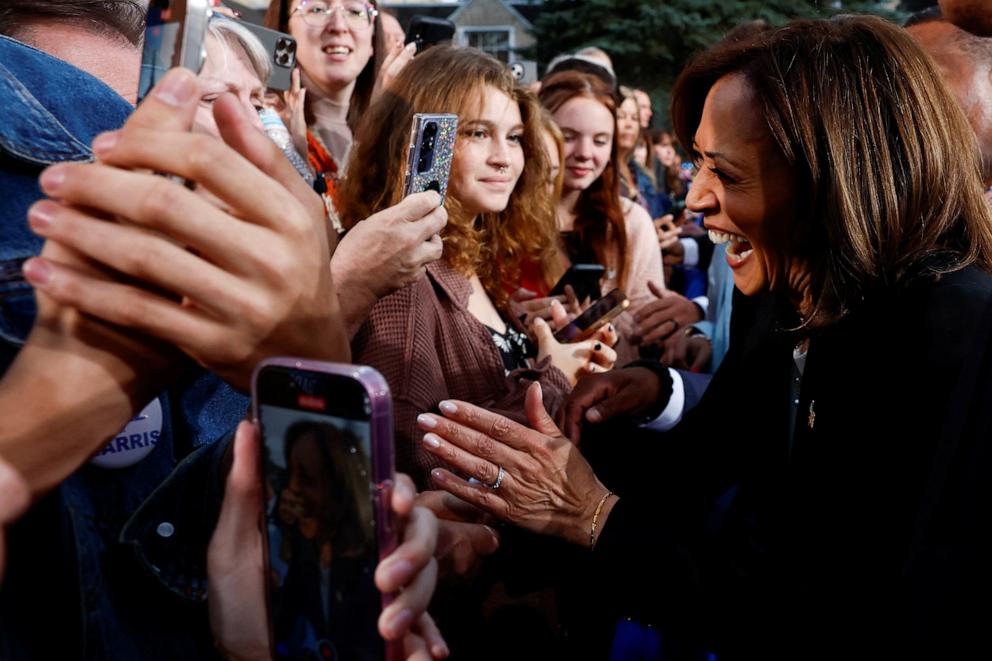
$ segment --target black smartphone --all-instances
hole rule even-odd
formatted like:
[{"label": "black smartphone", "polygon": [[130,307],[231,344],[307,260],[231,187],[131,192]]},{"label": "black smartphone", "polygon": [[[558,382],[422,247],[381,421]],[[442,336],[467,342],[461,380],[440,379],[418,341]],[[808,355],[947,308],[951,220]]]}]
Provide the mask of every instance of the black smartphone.
[{"label": "black smartphone", "polygon": [[268,580],[266,585],[272,650],[276,659],[366,659],[378,661],[393,657],[396,651],[378,633],[377,620],[388,599],[374,586],[373,574],[379,559],[395,549],[396,535],[390,514],[389,499],[394,480],[392,404],[386,380],[373,368],[278,357],[260,363],[253,377],[253,410],[262,432],[261,464],[265,498],[265,555]]},{"label": "black smartphone", "polygon": [[416,42],[418,54],[433,45],[452,41],[455,33],[455,24],[450,20],[417,14],[412,17],[406,32],[406,43]]},{"label": "black smartphone", "polygon": [[199,74],[206,56],[204,42],[211,13],[209,0],[149,0],[137,99],[139,103],[171,68],[182,66]]},{"label": "black smartphone", "polygon": [[457,137],[458,116],[453,114],[427,114],[419,113],[414,115],[411,128],[408,162],[405,178],[404,196],[433,189],[439,193],[443,204],[446,193],[454,147]]},{"label": "black smartphone", "polygon": [[600,264],[573,264],[551,289],[549,296],[565,295],[565,285],[571,285],[579,301],[585,301],[587,298],[594,301],[602,297],[600,283],[605,274],[605,267]]},{"label": "black smartphone", "polygon": [[555,339],[562,343],[572,343],[582,341],[590,337],[629,307],[629,301],[624,292],[619,289],[615,289],[593,304],[589,308],[570,323],[554,334]]},{"label": "black smartphone", "polygon": [[291,75],[296,63],[297,43],[295,39],[288,34],[247,22],[239,22],[239,24],[248,29],[259,39],[271,59],[272,69],[267,85],[268,89],[278,91],[284,91],[289,89],[291,85]]}]

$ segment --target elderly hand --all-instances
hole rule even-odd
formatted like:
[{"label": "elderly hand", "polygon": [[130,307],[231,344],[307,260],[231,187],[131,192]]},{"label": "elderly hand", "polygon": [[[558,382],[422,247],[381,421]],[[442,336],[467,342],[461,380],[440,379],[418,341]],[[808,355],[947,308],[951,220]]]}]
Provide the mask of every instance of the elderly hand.
[{"label": "elderly hand", "polygon": [[[257,428],[249,422],[241,422],[234,439],[234,460],[227,480],[221,513],[208,549],[209,612],[211,627],[219,647],[229,659],[270,659],[264,580],[266,572],[259,521],[262,509],[262,489],[259,480],[259,439]],[[414,506],[414,488],[408,477],[398,474],[391,504],[403,539],[401,545],[380,562],[375,574],[376,585],[383,593],[397,595],[379,617],[379,631],[387,641],[400,641],[404,658],[421,661],[445,658],[448,652],[447,646],[426,610],[436,584],[437,564],[433,557],[437,535],[436,519],[428,509]]]},{"label": "elderly hand", "polygon": [[441,204],[441,197],[435,191],[426,191],[408,196],[397,205],[383,210],[356,224],[339,243],[330,263],[349,335],[353,335],[365,320],[372,307],[381,298],[415,281],[424,275],[425,267],[442,256],[443,246],[439,233],[447,223],[447,212]]},{"label": "elderly hand", "polygon": [[677,331],[701,320],[702,312],[699,306],[680,294],[660,287],[653,282],[648,282],[649,289],[657,298],[653,301],[642,304],[631,313],[636,325],[634,332],[630,339],[634,345],[650,345],[660,343]]},{"label": "elderly hand", "polygon": [[476,485],[445,469],[434,469],[431,474],[436,485],[502,520],[510,522],[532,531],[559,537],[584,546],[589,546],[593,515],[608,491],[599,481],[577,448],[562,435],[544,409],[540,384],[534,382],[526,394],[525,411],[531,429],[497,414],[461,401],[442,401],[439,407],[445,417],[425,413],[418,417],[418,425],[427,432],[422,441],[425,448],[467,477],[472,477],[488,486]]},{"label": "elderly hand", "polygon": [[[538,346],[538,362],[550,357],[552,365],[558,368],[569,380],[573,386],[582,378],[589,374],[600,373],[612,369],[617,358],[616,352],[600,339],[591,339],[574,343],[561,343],[555,338],[550,326],[540,317],[533,322],[532,331]],[[603,336],[609,336],[610,330],[602,329]],[[615,332],[612,337],[615,341]]]},{"label": "elderly hand", "polygon": [[598,424],[620,415],[638,415],[658,405],[663,385],[655,371],[642,367],[629,367],[598,375],[593,375],[581,381],[572,392],[558,414],[559,424],[567,436],[577,445],[580,440],[583,422]]},{"label": "elderly hand", "polygon": [[[59,302],[120,326],[139,330],[176,346],[237,387],[247,390],[255,363],[271,355],[296,355],[325,360],[347,360],[350,354],[331,280],[329,248],[322,203],[273,143],[255,128],[232,94],[220,97],[213,110],[224,141],[188,132],[198,100],[198,83],[189,71],[178,69],[171,71],[121,131],[102,135],[94,142],[97,164],[63,164],[51,167],[41,177],[42,190],[53,199],[34,204],[29,216],[33,230],[48,240],[58,242],[117,274],[113,280],[94,278],[55,261],[39,258],[25,273],[32,284]],[[186,130],[146,129],[137,120],[151,99],[186,119]],[[167,172],[195,182],[228,207],[223,209],[176,182],[150,172]]]}]

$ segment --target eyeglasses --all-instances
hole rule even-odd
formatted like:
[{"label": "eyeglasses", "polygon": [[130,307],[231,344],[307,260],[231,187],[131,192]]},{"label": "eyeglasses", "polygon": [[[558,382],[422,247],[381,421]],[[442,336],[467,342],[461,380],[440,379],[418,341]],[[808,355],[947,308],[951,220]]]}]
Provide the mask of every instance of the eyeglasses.
[{"label": "eyeglasses", "polygon": [[292,13],[299,13],[305,23],[313,27],[324,27],[330,22],[332,14],[336,12],[341,14],[349,28],[362,30],[369,28],[379,12],[372,6],[362,2],[346,2],[342,4],[332,4],[319,0],[301,0],[298,6]]}]

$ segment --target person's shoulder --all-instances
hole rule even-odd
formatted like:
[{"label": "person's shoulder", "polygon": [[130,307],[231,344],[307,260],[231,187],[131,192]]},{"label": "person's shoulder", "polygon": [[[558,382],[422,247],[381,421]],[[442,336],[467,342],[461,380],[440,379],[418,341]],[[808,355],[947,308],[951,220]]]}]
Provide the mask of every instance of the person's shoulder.
[{"label": "person's shoulder", "polygon": [[647,210],[639,204],[622,197],[622,208],[627,229],[628,234],[634,235],[644,233],[653,233],[654,229],[652,220]]}]

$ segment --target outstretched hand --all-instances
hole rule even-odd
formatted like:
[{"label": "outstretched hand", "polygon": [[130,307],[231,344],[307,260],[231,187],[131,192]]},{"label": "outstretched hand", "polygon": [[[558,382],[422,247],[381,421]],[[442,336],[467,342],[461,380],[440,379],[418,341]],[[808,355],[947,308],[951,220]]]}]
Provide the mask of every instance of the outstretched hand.
[{"label": "outstretched hand", "polygon": [[[423,438],[424,447],[459,472],[439,468],[432,471],[432,479],[437,486],[499,518],[533,531],[560,537],[581,545],[588,545],[591,522],[596,506],[607,492],[577,448],[563,436],[544,408],[540,383],[533,383],[528,390],[525,399],[525,411],[530,427],[524,426],[497,414],[462,401],[444,401],[438,406],[445,417],[427,413],[418,416],[418,424],[426,433]],[[474,478],[482,484],[469,484],[468,477]]]}]

